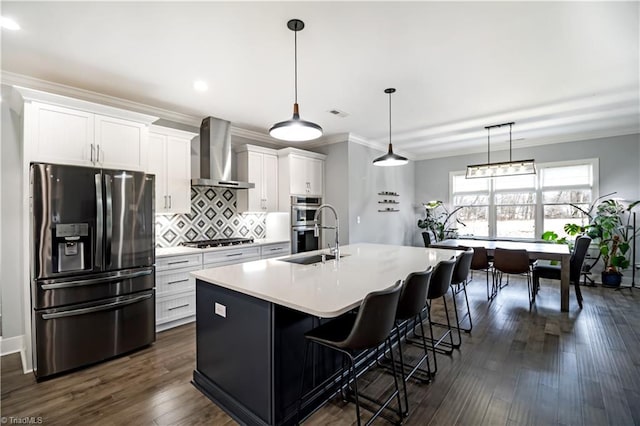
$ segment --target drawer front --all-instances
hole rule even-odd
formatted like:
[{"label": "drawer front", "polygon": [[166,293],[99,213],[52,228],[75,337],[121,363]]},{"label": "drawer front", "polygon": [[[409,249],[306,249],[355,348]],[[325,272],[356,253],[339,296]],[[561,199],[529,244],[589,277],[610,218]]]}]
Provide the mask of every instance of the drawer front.
[{"label": "drawer front", "polygon": [[277,257],[290,254],[290,243],[279,243],[277,244],[262,245],[261,250],[261,258],[264,259],[270,258]]},{"label": "drawer front", "polygon": [[195,291],[195,278],[189,274],[191,273],[186,271],[184,272],[170,273],[158,274],[156,277],[156,292],[159,297],[167,293],[173,293],[189,291]]},{"label": "drawer front", "polygon": [[156,324],[160,324],[171,321],[190,316],[195,314],[195,291],[187,293],[185,293],[176,296],[157,298],[156,309]]},{"label": "drawer front", "polygon": [[194,268],[196,267],[201,268],[202,264],[202,254],[190,254],[188,255],[170,256],[168,257],[156,258],[156,271],[162,271],[175,269],[190,268]]},{"label": "drawer front", "polygon": [[221,251],[216,251],[204,253],[203,262],[205,268],[227,265],[260,259],[260,246],[251,246],[253,247],[240,248]]}]

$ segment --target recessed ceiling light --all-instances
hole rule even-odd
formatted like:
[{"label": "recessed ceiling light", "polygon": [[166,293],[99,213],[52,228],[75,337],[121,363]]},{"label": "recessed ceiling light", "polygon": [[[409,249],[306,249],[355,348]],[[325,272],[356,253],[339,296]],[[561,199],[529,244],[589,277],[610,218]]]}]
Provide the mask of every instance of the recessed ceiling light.
[{"label": "recessed ceiling light", "polygon": [[14,20],[10,18],[1,15],[0,20],[0,27],[5,28],[9,30],[20,30],[21,28],[19,24]]},{"label": "recessed ceiling light", "polygon": [[202,80],[195,80],[193,84],[194,89],[197,91],[203,92],[208,90],[208,86],[206,82]]}]

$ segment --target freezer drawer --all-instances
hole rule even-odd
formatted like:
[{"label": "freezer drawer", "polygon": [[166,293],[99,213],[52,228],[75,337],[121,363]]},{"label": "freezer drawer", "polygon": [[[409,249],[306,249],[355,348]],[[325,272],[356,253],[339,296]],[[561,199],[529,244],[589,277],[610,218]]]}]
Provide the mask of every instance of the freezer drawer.
[{"label": "freezer drawer", "polygon": [[154,288],[155,284],[154,266],[145,268],[131,269],[90,275],[90,276],[72,277],[35,281],[34,309],[45,309],[83,303],[121,296]]},{"label": "freezer drawer", "polygon": [[155,294],[153,290],[104,300],[97,303],[75,305],[62,309],[34,310],[35,338],[35,354],[34,371],[37,378],[41,378],[98,362],[150,344],[155,340]]}]

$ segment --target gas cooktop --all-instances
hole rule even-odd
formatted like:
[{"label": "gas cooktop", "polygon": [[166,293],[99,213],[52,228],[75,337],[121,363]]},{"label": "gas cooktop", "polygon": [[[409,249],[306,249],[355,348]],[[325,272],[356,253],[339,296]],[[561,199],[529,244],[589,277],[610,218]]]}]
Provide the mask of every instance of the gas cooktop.
[{"label": "gas cooktop", "polygon": [[254,242],[254,238],[227,238],[223,239],[203,240],[200,241],[184,242],[179,244],[187,247],[200,248],[221,247],[252,243]]}]

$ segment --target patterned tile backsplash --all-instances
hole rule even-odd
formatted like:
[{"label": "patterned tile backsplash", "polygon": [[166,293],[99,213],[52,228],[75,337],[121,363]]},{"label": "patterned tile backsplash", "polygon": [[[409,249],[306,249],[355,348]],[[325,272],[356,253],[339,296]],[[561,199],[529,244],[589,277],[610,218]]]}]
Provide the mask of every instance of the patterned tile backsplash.
[{"label": "patterned tile backsplash", "polygon": [[156,215],[155,221],[156,229],[156,247],[173,247],[182,242],[233,237],[252,237],[256,239],[265,238],[266,232],[265,222],[266,214],[256,213],[245,214],[237,212],[235,190],[213,187],[191,187],[191,212],[187,214],[165,215]]}]

